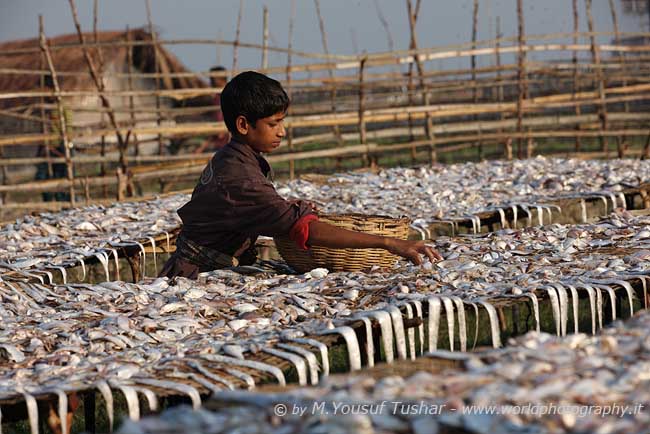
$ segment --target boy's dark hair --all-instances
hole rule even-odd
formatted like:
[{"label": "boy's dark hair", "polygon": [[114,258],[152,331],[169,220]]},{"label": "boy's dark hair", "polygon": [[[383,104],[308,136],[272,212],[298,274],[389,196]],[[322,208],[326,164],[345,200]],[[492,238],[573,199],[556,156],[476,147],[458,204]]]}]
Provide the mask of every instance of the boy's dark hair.
[{"label": "boy's dark hair", "polygon": [[226,84],[221,95],[221,108],[226,126],[231,133],[236,134],[237,130],[235,124],[236,118],[242,114],[254,128],[257,120],[282,112],[286,112],[289,105],[289,98],[279,82],[262,74],[250,70],[239,74]]}]

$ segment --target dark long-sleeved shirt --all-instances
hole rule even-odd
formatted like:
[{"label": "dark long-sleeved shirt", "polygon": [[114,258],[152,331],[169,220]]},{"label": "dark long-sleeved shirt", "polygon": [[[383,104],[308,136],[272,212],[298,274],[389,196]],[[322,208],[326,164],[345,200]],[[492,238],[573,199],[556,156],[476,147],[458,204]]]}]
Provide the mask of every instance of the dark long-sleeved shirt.
[{"label": "dark long-sleeved shirt", "polygon": [[291,229],[298,220],[312,212],[311,208],[306,202],[298,201],[289,202],[278,195],[271,181],[272,171],[266,159],[247,145],[231,140],[227,145],[215,154],[204,170],[189,202],[179,209],[178,213],[183,222],[182,234],[198,244],[232,256],[239,256],[248,246],[253,245],[258,235],[274,236],[279,235],[289,235]]}]

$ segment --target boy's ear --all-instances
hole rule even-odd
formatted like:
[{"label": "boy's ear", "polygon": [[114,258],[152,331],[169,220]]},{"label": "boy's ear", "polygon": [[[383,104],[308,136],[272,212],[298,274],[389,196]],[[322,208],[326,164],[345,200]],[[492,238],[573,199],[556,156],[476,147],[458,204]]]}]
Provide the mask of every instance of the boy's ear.
[{"label": "boy's ear", "polygon": [[242,135],[246,135],[248,132],[250,126],[247,120],[243,115],[239,115],[236,119],[235,121],[235,125],[238,133]]}]

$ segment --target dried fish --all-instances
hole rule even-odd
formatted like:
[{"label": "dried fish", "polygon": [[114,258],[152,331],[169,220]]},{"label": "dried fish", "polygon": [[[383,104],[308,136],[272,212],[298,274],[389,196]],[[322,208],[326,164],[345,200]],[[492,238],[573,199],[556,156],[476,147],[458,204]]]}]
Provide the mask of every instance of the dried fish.
[{"label": "dried fish", "polygon": [[407,356],[406,351],[406,336],[404,331],[403,320],[402,314],[398,307],[390,305],[383,310],[389,313],[391,318],[398,358],[401,360],[406,360]]},{"label": "dried fish", "polygon": [[488,314],[490,322],[491,330],[492,343],[494,348],[498,348],[501,347],[500,329],[497,316],[496,309],[491,304],[487,302],[482,300],[478,300],[477,303],[482,305],[485,309]]},{"label": "dried fish", "polygon": [[[411,360],[416,360],[415,339],[415,331],[412,327],[407,330],[409,355]],[[413,319],[413,310],[410,304],[406,303],[403,305],[406,311],[406,319]]]},{"label": "dried fish", "polygon": [[318,372],[318,363],[316,358],[314,354],[308,350],[304,348],[299,346],[282,343],[278,343],[276,347],[286,351],[295,353],[305,358],[307,365],[309,369],[309,373],[310,383],[314,385],[318,384],[319,379]]},{"label": "dried fish", "polygon": [[106,406],[107,415],[109,424],[109,432],[113,432],[114,420],[114,409],[113,396],[110,388],[107,382],[103,380],[99,380],[95,385],[102,395],[104,399]]},{"label": "dried fish", "polygon": [[133,378],[139,384],[143,384],[164,389],[176,391],[187,395],[191,399],[194,410],[197,410],[201,405],[201,399],[197,390],[193,387],[186,384],[165,380],[159,380],[148,378]]},{"label": "dried fish", "polygon": [[384,355],[386,363],[392,363],[394,359],[394,354],[393,350],[394,348],[392,319],[390,314],[388,312],[381,310],[374,311],[360,312],[356,315],[362,315],[373,319],[379,323],[380,327]]},{"label": "dried fish", "polygon": [[441,300],[437,297],[430,297],[427,299],[428,303],[428,350],[429,352],[437,350],[437,344],[439,327],[441,307]]},{"label": "dried fish", "polygon": [[[228,380],[211,372],[204,367],[199,361],[195,360],[189,360],[187,363],[188,366],[194,369],[202,375],[207,378],[213,381],[221,384],[225,386],[230,390],[234,390],[235,388],[234,384]],[[254,388],[254,382],[253,385]]]},{"label": "dried fish", "polygon": [[246,384],[246,388],[249,390],[255,389],[255,379],[249,374],[231,367],[227,367],[223,369],[225,372],[242,381]]},{"label": "dried fish", "polygon": [[298,379],[299,385],[307,385],[307,367],[304,360],[297,355],[286,351],[283,351],[273,348],[266,347],[261,350],[266,353],[279,358],[284,359],[292,363],[295,368],[298,375]]},{"label": "dried fish", "polygon": [[467,352],[467,332],[465,316],[465,311],[463,302],[460,298],[456,296],[451,296],[451,300],[455,303],[458,314],[459,331],[460,347],[460,351]]},{"label": "dried fish", "polygon": [[265,372],[274,376],[280,385],[284,386],[286,383],[284,375],[282,371],[276,367],[264,363],[247,360],[242,360],[235,358],[213,354],[202,354],[201,357],[210,361],[222,363],[228,365],[240,366]]},{"label": "dried fish", "polygon": [[26,405],[27,409],[30,428],[30,432],[33,434],[38,434],[39,430],[39,425],[38,408],[36,399],[32,395],[28,393],[23,391],[22,394],[25,400]]},{"label": "dried fish", "polygon": [[345,340],[347,348],[348,354],[349,366],[351,371],[360,370],[361,368],[361,358],[358,341],[354,330],[348,326],[343,326],[332,329],[321,331],[320,335],[333,334],[340,334]]},{"label": "dried fish", "polygon": [[447,320],[449,340],[450,351],[454,351],[454,310],[453,306],[452,301],[449,297],[440,297],[442,301],[443,305],[445,309],[445,315]]},{"label": "dried fish", "polygon": [[291,338],[287,341],[298,343],[298,344],[309,345],[316,348],[320,351],[322,364],[321,364],[323,376],[328,377],[330,372],[329,365],[328,347],[323,343],[314,339],[302,338]]},{"label": "dried fish", "polygon": [[69,433],[69,428],[67,425],[68,402],[67,395],[60,389],[56,389],[55,392],[58,398],[58,415],[60,422],[61,428],[61,432],[65,434]]}]

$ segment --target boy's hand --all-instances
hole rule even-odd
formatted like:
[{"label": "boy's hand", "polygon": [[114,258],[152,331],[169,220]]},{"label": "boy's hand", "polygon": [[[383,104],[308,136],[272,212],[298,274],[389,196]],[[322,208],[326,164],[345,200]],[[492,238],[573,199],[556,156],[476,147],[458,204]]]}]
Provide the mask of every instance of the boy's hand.
[{"label": "boy's hand", "polygon": [[432,263],[443,259],[441,255],[433,248],[421,241],[400,240],[391,238],[387,240],[387,250],[392,253],[403,257],[409,260],[416,265],[421,265],[422,261],[421,254],[426,255]]}]

